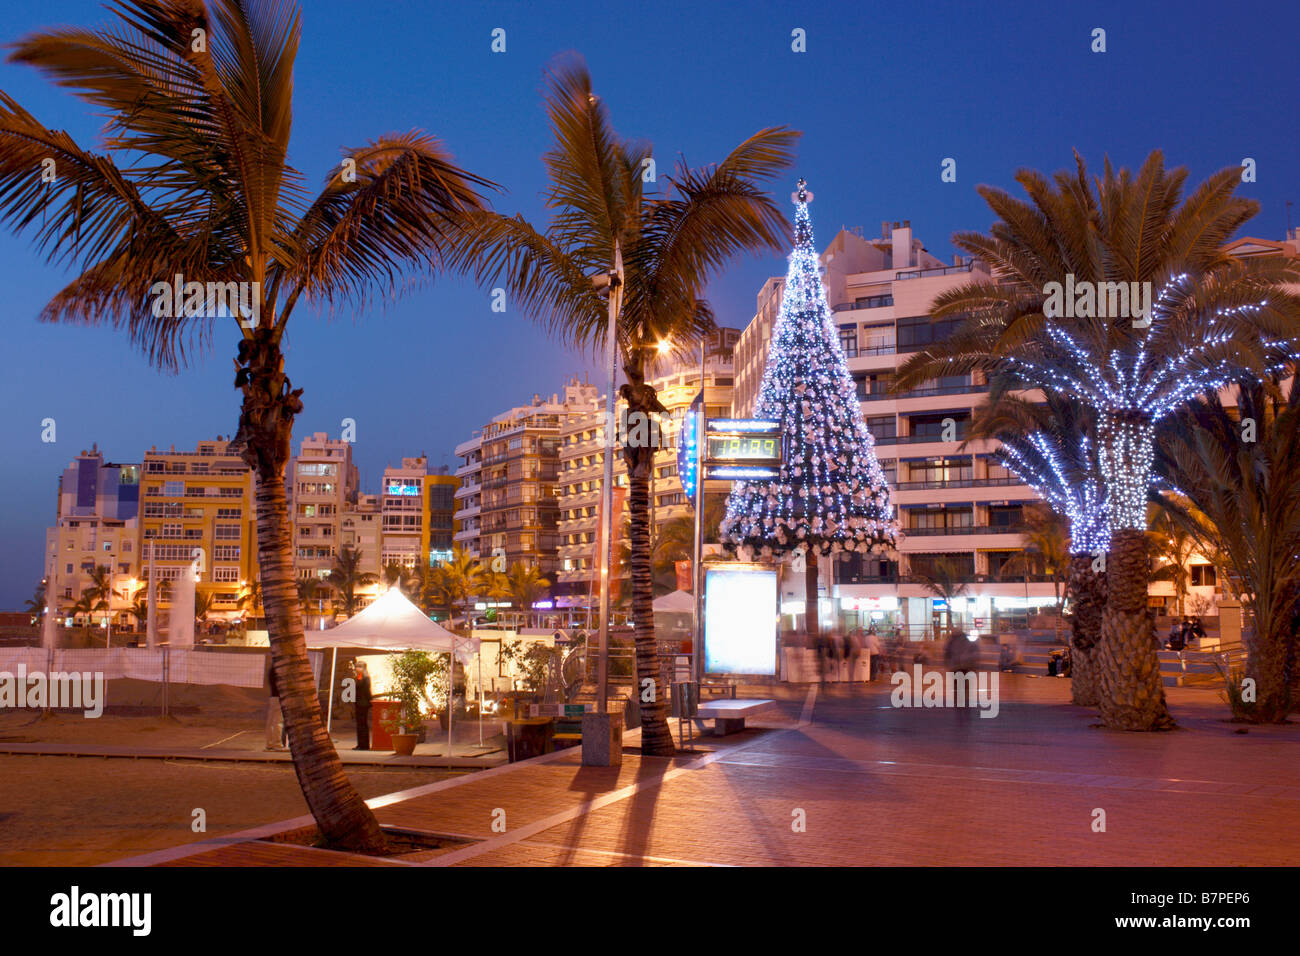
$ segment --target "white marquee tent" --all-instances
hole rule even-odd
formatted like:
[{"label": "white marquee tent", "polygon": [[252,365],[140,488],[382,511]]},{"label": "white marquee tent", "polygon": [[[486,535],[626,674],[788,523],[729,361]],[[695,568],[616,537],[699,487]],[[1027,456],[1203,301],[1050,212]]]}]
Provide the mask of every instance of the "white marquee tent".
[{"label": "white marquee tent", "polygon": [[[332,711],[333,687],[338,648],[364,649],[377,652],[426,651],[436,653],[453,653],[462,664],[467,664],[479,653],[480,643],[478,638],[458,636],[432,621],[397,588],[391,588],[358,614],[333,629],[306,632],[306,641],[308,649],[333,649],[330,683],[330,702]],[[451,755],[451,708],[452,672],[448,670],[448,754]]]}]

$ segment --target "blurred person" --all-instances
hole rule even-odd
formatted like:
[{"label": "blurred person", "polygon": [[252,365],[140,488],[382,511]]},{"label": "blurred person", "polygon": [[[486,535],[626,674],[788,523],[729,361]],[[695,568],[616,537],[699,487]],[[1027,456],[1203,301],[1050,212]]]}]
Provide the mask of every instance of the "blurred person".
[{"label": "blurred person", "polygon": [[873,625],[867,631],[863,642],[865,650],[868,654],[868,679],[874,681],[881,667],[882,644]]},{"label": "blurred person", "polygon": [[372,697],[371,692],[371,682],[365,662],[357,660],[354,667],[355,685],[355,714],[357,741],[356,750],[370,750],[370,738],[369,721]]},{"label": "blurred person", "polygon": [[265,749],[269,751],[285,751],[286,730],[284,723],[277,682],[273,665],[268,658],[268,665],[266,673],[269,694],[265,726],[266,742]]},{"label": "blurred person", "polygon": [[856,628],[844,634],[844,658],[847,664],[847,680],[856,682],[856,667],[863,650],[862,628]]}]

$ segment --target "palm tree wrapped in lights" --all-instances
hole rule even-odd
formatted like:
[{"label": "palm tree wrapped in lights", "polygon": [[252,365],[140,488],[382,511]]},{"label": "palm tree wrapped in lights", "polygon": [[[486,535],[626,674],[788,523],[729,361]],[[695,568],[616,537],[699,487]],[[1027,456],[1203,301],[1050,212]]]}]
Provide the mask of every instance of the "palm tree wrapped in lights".
[{"label": "palm tree wrapped in lights", "polygon": [[[901,368],[897,388],[907,388],[940,375],[1010,372],[1025,384],[1079,403],[1096,419],[1096,455],[1103,484],[1110,542],[1107,560],[1108,596],[1098,657],[1102,722],[1115,729],[1148,730],[1171,727],[1147,612],[1149,569],[1146,502],[1153,479],[1155,427],[1182,406],[1241,377],[1264,378],[1294,355],[1300,300],[1283,287],[1300,279],[1300,270],[1274,256],[1244,262],[1223,251],[1223,243],[1258,210],[1257,203],[1232,196],[1240,171],[1228,168],[1213,176],[1181,203],[1186,170],[1165,171],[1162,154],[1154,152],[1135,175],[1107,164],[1104,176],[1091,182],[1080,158],[1075,173],[1057,173],[1055,187],[1038,173],[1023,170],[1016,177],[1031,199],[1026,203],[988,186],[979,191],[1000,218],[989,234],[958,233],[953,244],[991,264],[998,283],[972,282],[938,296],[931,310],[936,318],[968,316],[957,334],[915,355]],[[1100,307],[1110,290],[1146,282],[1158,290],[1146,315]],[[1100,291],[1084,314],[1065,319],[1048,289],[1056,282]]]},{"label": "palm tree wrapped in lights", "polygon": [[969,433],[969,438],[992,438],[1001,442],[991,457],[1039,494],[1051,509],[1068,521],[1070,539],[1067,593],[1071,601],[1071,701],[1082,706],[1097,706],[1098,693],[1094,651],[1101,638],[1102,617],[1106,601],[1106,575],[1100,560],[1110,546],[1104,487],[1100,476],[1090,418],[1086,406],[1049,392],[1041,403],[1007,391],[1016,381],[1009,376],[1001,376],[988,402],[978,410]]}]

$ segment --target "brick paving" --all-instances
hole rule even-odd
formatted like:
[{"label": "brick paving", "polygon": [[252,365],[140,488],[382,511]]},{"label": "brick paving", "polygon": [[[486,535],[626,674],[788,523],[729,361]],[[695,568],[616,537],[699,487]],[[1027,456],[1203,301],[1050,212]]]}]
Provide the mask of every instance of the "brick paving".
[{"label": "brick paving", "polygon": [[[577,750],[463,777],[372,801],[381,823],[470,839],[466,846],[419,861],[419,865],[688,865],[1297,865],[1300,853],[1300,724],[1238,731],[1210,690],[1170,688],[1170,707],[1185,729],[1166,734],[1123,734],[1100,729],[1093,711],[1069,706],[1067,681],[1004,676],[999,717],[982,719],[975,712],[892,708],[887,685],[830,687],[810,707],[803,688],[763,689],[763,696],[779,696],[779,709],[742,734],[698,740],[700,751],[665,760],[627,752],[620,768],[582,768]],[[259,847],[254,860],[238,845],[203,849],[204,861],[215,865],[276,863]],[[1105,813],[1105,832],[1093,832],[1097,810]]]}]

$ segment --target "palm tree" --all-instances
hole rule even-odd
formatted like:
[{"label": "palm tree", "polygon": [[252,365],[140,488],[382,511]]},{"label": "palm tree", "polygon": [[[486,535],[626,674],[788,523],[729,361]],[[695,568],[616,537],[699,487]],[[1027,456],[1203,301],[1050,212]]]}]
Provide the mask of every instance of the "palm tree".
[{"label": "palm tree", "polygon": [[[1259,722],[1284,722],[1294,703],[1292,687],[1300,659],[1293,619],[1300,590],[1300,478],[1300,390],[1293,381],[1280,398],[1275,384],[1238,386],[1236,415],[1224,407],[1217,395],[1210,395],[1181,412],[1162,433],[1156,467],[1183,498],[1165,495],[1162,504],[1169,517],[1198,542],[1205,553],[1218,553],[1226,566],[1228,584],[1241,599],[1250,623],[1244,634],[1247,651],[1246,674],[1255,681],[1257,701],[1245,711]],[[1246,440],[1247,421],[1254,423],[1253,440]]]},{"label": "palm tree", "polygon": [[[0,94],[0,215],[18,231],[35,227],[37,245],[54,261],[76,263],[80,274],[44,308],[44,319],[123,326],[156,365],[174,370],[211,341],[215,308],[167,309],[158,289],[172,280],[238,284],[241,302],[229,320],[240,332],[235,387],[243,393],[239,427],[229,448],[249,465],[255,475],[259,561],[273,659],[297,778],[325,841],[344,847],[377,849],[385,843],[378,824],[347,778],[325,728],[308,660],[299,605],[295,599],[293,560],[284,478],[293,422],[304,405],[285,372],[282,339],[297,304],[360,303],[395,292],[408,269],[440,266],[458,216],[483,206],[479,190],[493,185],[458,168],[438,141],[419,131],[395,134],[349,149],[315,198],[306,191],[304,177],[287,163],[292,115],[293,68],[300,35],[300,12],[291,0],[178,2],[171,0],[121,0],[111,8],[118,22],[96,30],[63,27],[29,36],[12,48],[11,59],[35,66],[107,114],[106,155],[89,153],[64,132],[47,128],[11,98]],[[41,181],[53,157],[56,180]]]},{"label": "palm tree", "polygon": [[412,575],[411,569],[407,568],[401,561],[391,561],[383,565],[381,572],[382,581],[386,588],[397,588],[406,593],[411,591]]},{"label": "palm tree", "polygon": [[1016,384],[1013,376],[1000,375],[994,378],[988,401],[978,409],[968,434],[970,438],[994,438],[1000,443],[991,456],[1037,492],[1055,513],[1069,520],[1069,562],[1065,592],[1071,604],[1071,702],[1081,706],[1097,706],[1099,689],[1095,658],[1106,600],[1106,575],[1100,564],[1109,544],[1104,487],[1100,476],[1092,418],[1085,406],[1049,391],[1039,403],[1009,391]]},{"label": "palm tree", "polygon": [[952,629],[952,604],[954,599],[965,596],[969,591],[969,585],[964,579],[968,572],[953,559],[945,555],[919,565],[913,565],[910,576],[927,591],[944,602],[948,632]]},{"label": "palm tree", "polygon": [[111,585],[113,574],[111,567],[104,565],[97,565],[90,572],[90,585],[83,591],[83,595],[91,601],[91,611],[105,611],[110,618],[112,614],[112,599],[117,596],[117,592],[113,591]]},{"label": "palm tree", "polygon": [[358,589],[375,583],[377,579],[376,575],[361,570],[362,555],[360,550],[343,546],[335,557],[334,565],[326,579],[342,598],[341,608],[346,618],[350,618],[356,613],[359,600]]},{"label": "palm tree", "polygon": [[92,628],[93,624],[89,618],[96,608],[97,601],[84,591],[79,596],[72,605],[69,610],[74,617],[82,617],[84,628]]},{"label": "palm tree", "polygon": [[531,623],[533,605],[551,585],[551,581],[543,575],[536,566],[525,565],[521,562],[516,562],[511,565],[506,574],[507,584],[506,591],[512,602],[519,606],[525,620]]},{"label": "palm tree", "polygon": [[1025,528],[1022,534],[1024,540],[1023,551],[1006,563],[1022,570],[1025,575],[1042,574],[1049,576],[1053,585],[1056,608],[1056,639],[1060,643],[1063,618],[1063,604],[1071,563],[1067,525],[1060,515],[1043,505],[1035,503],[1026,506],[1023,510]]},{"label": "palm tree", "polygon": [[1183,618],[1190,574],[1188,567],[1190,559],[1197,550],[1196,540],[1183,523],[1175,519],[1167,508],[1155,505],[1148,533],[1152,555],[1165,563],[1152,573],[1152,580],[1169,580],[1175,587],[1176,617]]},{"label": "palm tree", "polygon": [[471,556],[464,547],[456,546],[453,550],[451,560],[435,569],[437,573],[433,589],[450,610],[460,607],[464,610],[467,634],[472,628],[472,606],[475,598],[487,591],[491,585],[490,574],[475,557]]},{"label": "palm tree", "polygon": [[25,611],[38,617],[46,612],[46,585],[42,582],[35,589],[32,597],[25,602]]},{"label": "palm tree", "polygon": [[196,634],[200,629],[202,624],[206,622],[208,615],[213,607],[213,592],[198,590],[196,588],[194,606],[194,616],[196,627]]},{"label": "palm tree", "polygon": [[303,613],[304,627],[310,627],[313,608],[317,609],[319,620],[319,608],[326,589],[319,578],[313,577],[296,579],[295,585],[299,606]]},{"label": "palm tree", "polygon": [[136,589],[130,596],[131,604],[129,609],[134,619],[136,630],[147,626],[148,604],[148,586]]},{"label": "palm tree", "polygon": [[[692,512],[673,517],[661,524],[655,537],[652,548],[652,569],[657,592],[667,593],[676,589],[676,562],[693,560],[695,519]],[[703,513],[702,541],[717,541],[719,526],[726,513],[726,499],[722,496],[706,494],[703,498]],[[624,563],[630,560],[630,548],[621,556]]]},{"label": "palm tree", "polygon": [[[746,140],[717,165],[695,170],[680,161],[660,196],[644,194],[643,161],[652,158],[650,144],[621,139],[612,127],[606,106],[595,94],[584,62],[574,57],[554,65],[544,100],[554,133],[554,146],[544,157],[551,183],[546,205],[555,215],[544,233],[520,218],[483,214],[459,254],[466,265],[476,259],[478,279],[503,283],[515,300],[547,328],[577,346],[597,350],[606,342],[608,295],[621,279],[622,309],[618,317],[617,348],[627,383],[618,390],[630,414],[650,417],[667,411],[645,380],[648,363],[665,340],[684,352],[715,326],[711,310],[701,296],[709,278],[738,252],[780,251],[787,246],[788,224],[757,183],[789,166],[797,133],[783,129],[765,129]],[[655,449],[629,442],[621,449],[629,477],[630,569],[638,683],[660,681],[653,622],[653,595],[649,532],[649,480]],[[643,753],[670,756],[675,750],[666,720],[666,693],[641,706]],[[593,283],[593,276],[614,276],[601,293]]]},{"label": "palm tree", "polygon": [[[967,317],[955,334],[911,357],[899,372],[897,387],[908,388],[942,375],[1011,372],[1023,383],[1081,401],[1097,421],[1097,457],[1105,484],[1110,542],[1107,560],[1108,598],[1098,659],[1101,684],[1099,703],[1103,724],[1114,729],[1149,730],[1171,728],[1147,608],[1150,569],[1145,529],[1155,425],[1199,394],[1226,385],[1245,372],[1258,379],[1281,367],[1294,350],[1300,301],[1284,284],[1300,281],[1300,268],[1273,256],[1241,261],[1223,250],[1224,242],[1259,209],[1256,202],[1232,196],[1241,171],[1231,167],[1212,176],[1182,202],[1186,170],[1167,171],[1157,150],[1136,174],[1106,164],[1104,176],[1092,181],[1076,155],[1077,171],[1057,173],[1054,184],[1037,172],[1021,171],[1016,178],[1030,197],[1027,203],[989,186],[979,191],[999,218],[988,235],[962,232],[953,244],[990,264],[999,281],[969,283],[939,295],[931,307],[935,318]],[[1061,320],[1062,289],[1083,287],[1095,293],[1090,314]],[[1123,309],[1118,290],[1130,291],[1130,283],[1150,283],[1150,310]],[[1096,289],[1111,307],[1097,308]]]}]

